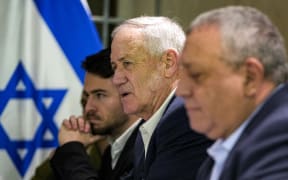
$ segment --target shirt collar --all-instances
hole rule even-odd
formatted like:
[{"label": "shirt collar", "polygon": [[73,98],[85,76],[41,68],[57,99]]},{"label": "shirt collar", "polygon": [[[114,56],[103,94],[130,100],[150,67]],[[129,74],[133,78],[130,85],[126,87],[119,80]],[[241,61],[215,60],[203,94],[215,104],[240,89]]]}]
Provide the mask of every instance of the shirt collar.
[{"label": "shirt collar", "polygon": [[110,139],[111,151],[111,156],[112,162],[111,160],[112,170],[115,167],[118,160],[123,149],[126,144],[127,141],[133,132],[134,130],[140,122],[140,119],[139,119],[135,122],[123,133],[114,141],[111,141]]},{"label": "shirt collar", "polygon": [[168,105],[170,101],[174,95],[176,90],[176,87],[169,95],[165,100],[158,110],[142,125],[140,126],[140,130],[142,137],[145,149],[145,156],[146,156],[148,148],[149,143],[153,133],[157,126],[162,116]]},{"label": "shirt collar", "polygon": [[281,84],[277,86],[264,102],[262,102],[250,116],[246,119],[242,125],[235,130],[228,138],[224,140],[222,139],[217,140],[208,150],[208,154],[214,157],[215,152],[214,150],[219,148],[219,146],[225,150],[226,150],[228,154],[231,151],[235,144],[237,142],[244,130],[247,126],[249,123],[260,110],[268,100],[273,95],[281,89],[281,88],[285,85]]}]

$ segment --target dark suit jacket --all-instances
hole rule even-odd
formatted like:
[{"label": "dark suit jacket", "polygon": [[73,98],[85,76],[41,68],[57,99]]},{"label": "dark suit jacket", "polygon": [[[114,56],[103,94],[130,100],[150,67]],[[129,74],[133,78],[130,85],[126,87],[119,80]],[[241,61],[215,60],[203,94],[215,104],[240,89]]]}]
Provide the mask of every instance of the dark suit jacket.
[{"label": "dark suit jacket", "polygon": [[[220,176],[220,180],[281,180],[288,179],[288,85],[285,85],[271,97],[267,101],[257,114],[252,118],[248,125],[244,130],[242,134],[230,153],[225,163],[224,168]],[[210,163],[204,163],[197,179],[202,180],[209,179],[209,178],[206,166]]]},{"label": "dark suit jacket", "polygon": [[[50,162],[48,158],[35,169],[35,173],[31,180],[55,180],[57,179],[54,174],[50,166]],[[89,159],[91,163],[96,170],[98,170],[100,169],[101,159],[101,155],[100,151],[96,145],[97,144],[93,144],[88,148],[90,148],[89,153]]]},{"label": "dark suit jacket", "polygon": [[[202,162],[207,157],[206,150],[212,142],[205,137],[191,130],[182,99],[174,96],[170,102],[159,122],[151,138],[146,157],[144,167],[144,174],[138,171],[142,171],[140,167],[135,167],[134,172],[134,179],[161,180],[183,180],[187,179],[191,180],[195,179],[196,173]],[[139,177],[141,173],[145,177]]]},{"label": "dark suit jacket", "polygon": [[78,142],[72,142],[65,144],[57,149],[53,157],[50,162],[54,172],[58,179],[69,180],[101,180],[118,180],[123,177],[127,176],[131,170],[133,166],[134,150],[134,142],[136,138],[138,130],[137,126],[128,139],[126,143],[114,169],[112,171],[111,164],[109,167],[104,161],[102,167],[100,167],[100,171],[98,173],[93,167],[88,160],[88,156],[83,145]]},{"label": "dark suit jacket", "polygon": [[[101,180],[117,180],[124,179],[130,174],[133,167],[134,155],[134,147],[135,139],[136,139],[139,127],[139,124],[132,133],[126,143],[116,164],[115,168],[112,170],[111,164],[109,161],[109,164],[103,161],[103,165],[101,166],[99,174]],[[105,157],[105,153],[103,156]],[[109,154],[110,156],[111,158],[111,154]]]}]

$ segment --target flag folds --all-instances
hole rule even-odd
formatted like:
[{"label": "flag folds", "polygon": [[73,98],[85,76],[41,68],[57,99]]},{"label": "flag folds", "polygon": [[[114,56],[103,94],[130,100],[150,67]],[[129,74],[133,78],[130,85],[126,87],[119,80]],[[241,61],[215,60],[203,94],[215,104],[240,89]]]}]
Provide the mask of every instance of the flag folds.
[{"label": "flag folds", "polygon": [[53,148],[57,146],[57,139],[58,129],[63,119],[67,117],[71,114],[81,114],[81,109],[79,102],[84,77],[84,73],[81,67],[81,62],[87,56],[97,52],[102,48],[97,32],[88,14],[83,7],[80,0],[19,0],[7,1],[1,0],[0,5],[0,118],[0,179],[29,179],[34,172],[35,167],[40,164],[50,151]]}]

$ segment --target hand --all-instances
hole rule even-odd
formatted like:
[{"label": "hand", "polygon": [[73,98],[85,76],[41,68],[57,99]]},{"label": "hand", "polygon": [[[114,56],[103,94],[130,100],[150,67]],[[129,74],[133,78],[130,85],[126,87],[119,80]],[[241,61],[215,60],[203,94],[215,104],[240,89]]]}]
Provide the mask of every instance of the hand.
[{"label": "hand", "polygon": [[72,116],[68,119],[65,119],[63,122],[59,131],[58,138],[60,145],[62,145],[69,142],[76,141],[81,143],[85,146],[87,146],[101,139],[103,139],[103,137],[98,135],[97,136],[93,136],[90,132],[90,124],[81,117],[78,117]]},{"label": "hand", "polygon": [[87,121],[86,122],[82,116],[74,117],[76,116],[70,116],[69,119],[65,119],[62,124],[63,125],[67,128],[71,130],[79,130],[81,132],[85,133],[89,133],[90,131],[90,125]]}]

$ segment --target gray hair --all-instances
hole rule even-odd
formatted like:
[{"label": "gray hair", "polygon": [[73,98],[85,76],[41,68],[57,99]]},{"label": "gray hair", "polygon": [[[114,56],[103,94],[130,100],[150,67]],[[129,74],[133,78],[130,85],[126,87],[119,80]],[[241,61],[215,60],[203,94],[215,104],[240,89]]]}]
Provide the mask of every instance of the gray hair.
[{"label": "gray hair", "polygon": [[180,25],[171,19],[167,17],[140,16],[140,17],[132,18],[125,21],[113,30],[112,35],[113,39],[115,35],[121,28],[130,27],[135,28],[140,30],[143,35],[144,39],[144,47],[149,51],[150,55],[161,56],[165,50],[173,48],[179,53],[182,51],[184,44],[185,38],[185,34],[183,30]]},{"label": "gray hair", "polygon": [[212,25],[218,26],[221,34],[222,41],[223,59],[228,63],[238,69],[244,62],[247,57],[256,57],[263,65],[265,78],[271,80],[275,83],[278,84],[286,81],[288,76],[288,66],[286,50],[283,38],[276,26],[274,26],[269,18],[257,9],[243,6],[230,6],[210,11],[200,15],[191,23],[188,33],[192,31],[196,28],[205,25]]}]

